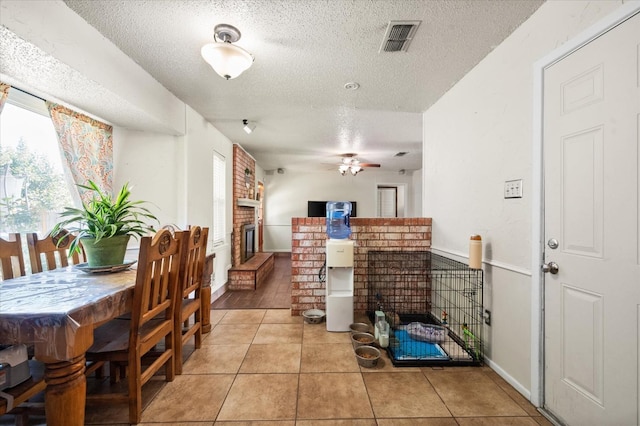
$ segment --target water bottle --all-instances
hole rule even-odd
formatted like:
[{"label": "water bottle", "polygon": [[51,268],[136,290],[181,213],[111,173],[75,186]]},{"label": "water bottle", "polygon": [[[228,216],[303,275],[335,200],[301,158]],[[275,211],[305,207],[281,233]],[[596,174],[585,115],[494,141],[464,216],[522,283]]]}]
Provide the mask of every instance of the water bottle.
[{"label": "water bottle", "polygon": [[350,202],[339,202],[331,201],[326,203],[326,219],[327,235],[332,239],[347,239],[351,234],[350,222],[351,204]]}]

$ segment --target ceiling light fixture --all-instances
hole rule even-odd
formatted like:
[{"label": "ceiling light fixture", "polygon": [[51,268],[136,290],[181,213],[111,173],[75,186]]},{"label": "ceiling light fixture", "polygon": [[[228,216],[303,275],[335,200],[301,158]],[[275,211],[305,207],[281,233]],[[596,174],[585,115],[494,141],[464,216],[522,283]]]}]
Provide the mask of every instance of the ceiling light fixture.
[{"label": "ceiling light fixture", "polygon": [[243,119],[243,127],[244,131],[248,134],[250,134],[255,130],[256,126],[256,124],[254,123],[250,123],[247,119]]},{"label": "ceiling light fixture", "polygon": [[240,31],[236,28],[227,24],[220,24],[215,26],[214,31],[214,39],[215,43],[209,43],[202,47],[201,54],[204,59],[214,70],[219,75],[227,80],[236,78],[250,67],[254,60],[253,56],[245,50],[237,46],[232,44],[240,39],[241,35]]},{"label": "ceiling light fixture", "polygon": [[360,161],[354,158],[344,157],[339,167],[339,171],[342,176],[346,175],[347,171],[351,173],[351,175],[356,176],[358,172],[362,171],[364,169],[360,165]]}]

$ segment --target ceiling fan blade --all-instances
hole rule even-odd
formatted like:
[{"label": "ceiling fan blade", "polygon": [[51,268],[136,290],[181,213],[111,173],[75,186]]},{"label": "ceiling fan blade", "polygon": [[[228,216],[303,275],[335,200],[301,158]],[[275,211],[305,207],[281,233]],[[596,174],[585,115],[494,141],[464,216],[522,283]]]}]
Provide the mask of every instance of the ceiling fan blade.
[{"label": "ceiling fan blade", "polygon": [[378,168],[382,166],[380,164],[372,163],[359,163],[359,166],[364,167],[374,167]]}]

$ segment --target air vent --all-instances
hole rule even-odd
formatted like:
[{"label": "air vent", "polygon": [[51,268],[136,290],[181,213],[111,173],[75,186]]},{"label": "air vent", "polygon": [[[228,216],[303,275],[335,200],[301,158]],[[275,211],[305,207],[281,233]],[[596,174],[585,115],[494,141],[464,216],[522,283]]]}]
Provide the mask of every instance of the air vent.
[{"label": "air vent", "polygon": [[421,22],[422,21],[390,21],[386,30],[380,50],[380,52],[390,52],[407,51],[410,43],[412,40]]},{"label": "air vent", "polygon": [[402,157],[408,153],[409,152],[399,152],[395,154],[394,157]]}]

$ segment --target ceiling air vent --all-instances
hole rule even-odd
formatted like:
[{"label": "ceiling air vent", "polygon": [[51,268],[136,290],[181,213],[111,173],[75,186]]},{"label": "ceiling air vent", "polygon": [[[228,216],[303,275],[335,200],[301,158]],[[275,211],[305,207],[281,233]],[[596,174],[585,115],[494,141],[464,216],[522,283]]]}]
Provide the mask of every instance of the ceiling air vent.
[{"label": "ceiling air vent", "polygon": [[380,52],[390,52],[407,51],[410,43],[414,36],[421,22],[422,21],[390,21],[386,30],[380,50]]}]

